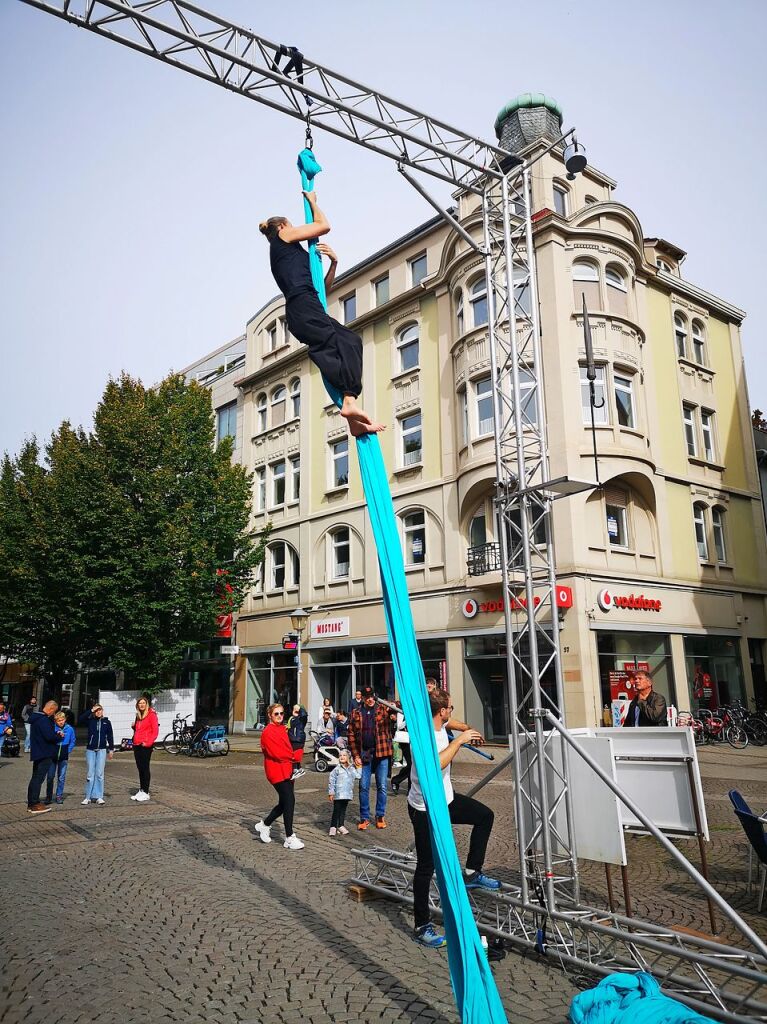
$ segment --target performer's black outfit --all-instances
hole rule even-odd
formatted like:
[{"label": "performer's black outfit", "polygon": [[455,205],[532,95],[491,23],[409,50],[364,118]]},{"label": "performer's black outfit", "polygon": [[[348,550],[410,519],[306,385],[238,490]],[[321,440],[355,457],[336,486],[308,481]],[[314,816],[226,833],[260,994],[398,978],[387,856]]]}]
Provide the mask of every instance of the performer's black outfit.
[{"label": "performer's black outfit", "polygon": [[362,342],[359,336],[329,316],[322,306],[312,281],[308,253],[298,242],[288,243],[276,236],[270,243],[270,266],[276,282],[286,299],[286,320],[290,333],[309,348],[309,355],[327,380],[343,394],[358,397],[362,389]]}]

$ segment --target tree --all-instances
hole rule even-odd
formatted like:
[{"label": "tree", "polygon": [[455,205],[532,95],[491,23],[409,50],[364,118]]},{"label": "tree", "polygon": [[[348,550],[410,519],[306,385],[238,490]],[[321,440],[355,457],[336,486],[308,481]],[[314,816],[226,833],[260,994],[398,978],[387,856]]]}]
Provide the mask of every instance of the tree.
[{"label": "tree", "polygon": [[66,672],[79,662],[125,669],[132,679],[152,686],[169,684],[186,647],[210,640],[220,609],[220,570],[225,570],[231,600],[238,607],[252,583],[253,572],[263,557],[265,538],[249,531],[252,480],[242,467],[231,465],[231,439],[216,444],[209,392],[175,374],[151,390],[125,375],[109,382],[97,410],[90,436],[64,423],[46,448],[46,468],[40,467],[35,443],[26,447],[16,461],[6,458],[0,473],[0,556],[14,571],[0,574],[0,605],[12,604],[14,612],[0,615],[0,650],[36,660],[50,673]]}]

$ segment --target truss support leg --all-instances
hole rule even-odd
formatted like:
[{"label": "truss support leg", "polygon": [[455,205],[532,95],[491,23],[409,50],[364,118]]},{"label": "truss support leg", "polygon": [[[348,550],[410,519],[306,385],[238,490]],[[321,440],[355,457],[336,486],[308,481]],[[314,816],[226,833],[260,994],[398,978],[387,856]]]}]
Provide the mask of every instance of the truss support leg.
[{"label": "truss support leg", "polygon": [[632,903],[628,871],[626,865],[621,865],[621,874],[624,898],[625,912],[627,917],[633,917],[633,907]]},{"label": "truss support leg", "polygon": [[611,865],[608,863],[604,863],[605,871],[607,891],[609,909],[611,913],[615,913],[615,902],[611,870]]}]

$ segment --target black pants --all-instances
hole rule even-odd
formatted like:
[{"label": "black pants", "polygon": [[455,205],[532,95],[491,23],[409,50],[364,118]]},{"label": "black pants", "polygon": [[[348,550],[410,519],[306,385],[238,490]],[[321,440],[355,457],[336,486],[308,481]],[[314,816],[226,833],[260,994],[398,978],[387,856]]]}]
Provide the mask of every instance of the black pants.
[{"label": "black pants", "polygon": [[[414,914],[415,928],[421,927],[429,922],[429,891],[434,869],[433,854],[426,811],[419,811],[408,804],[408,811],[414,829],[417,863],[413,878]],[[481,802],[460,794],[456,794],[449,806],[451,824],[468,824],[473,826],[470,838],[466,867],[477,872],[482,870],[487,846],[493,825],[494,812]]]},{"label": "black pants", "polygon": [[412,765],[411,748],[410,743],[399,743],[404,761],[404,766],[397,774],[392,777],[392,784],[398,786],[407,781],[409,783]]},{"label": "black pants", "polygon": [[347,799],[335,799],[333,802],[333,809],[331,823],[331,827],[338,828],[344,825],[345,821],[345,816],[348,805],[350,801]]},{"label": "black pants", "polygon": [[273,785],[279,797],[279,802],[270,812],[264,820],[264,825],[270,826],[279,816],[283,817],[286,838],[293,834],[293,819],[295,804],[294,785],[292,780],[288,779]]},{"label": "black pants", "polygon": [[299,341],[308,346],[310,358],[318,367],[327,381],[343,394],[360,395],[362,388],[362,342],[359,336],[329,316],[325,311],[314,291],[300,293],[286,301],[286,319],[289,330]]},{"label": "black pants", "polygon": [[49,757],[33,761],[33,772],[28,787],[27,803],[29,808],[40,803],[40,794],[43,782],[46,781],[49,769],[52,762],[52,758]]},{"label": "black pants", "polygon": [[148,794],[149,790],[151,777],[150,768],[150,761],[153,748],[142,746],[134,746],[133,750],[139,777],[140,790]]}]

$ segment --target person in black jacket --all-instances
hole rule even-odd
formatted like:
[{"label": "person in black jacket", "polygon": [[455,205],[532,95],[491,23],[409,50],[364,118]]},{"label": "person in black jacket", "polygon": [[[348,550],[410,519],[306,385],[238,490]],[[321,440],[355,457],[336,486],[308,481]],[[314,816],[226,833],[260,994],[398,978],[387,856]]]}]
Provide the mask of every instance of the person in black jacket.
[{"label": "person in black jacket", "polygon": [[114,748],[113,730],[109,719],[104,716],[102,705],[96,702],[87,715],[88,737],[86,745],[86,759],[87,771],[83,805],[87,805],[93,800],[100,805],[104,805],[104,772],[106,759],[112,760]]},{"label": "person in black jacket", "polygon": [[[315,192],[303,192],[313,214],[313,223],[294,227],[285,217],[272,217],[258,226],[270,244],[270,266],[276,282],[286,299],[286,319],[288,328],[294,337],[309,348],[309,357],[319,368],[323,376],[344,398],[339,412],[346,419],[353,437],[386,429],[362,410],[357,401],[362,389],[362,342],[359,336],[329,316],[320,301],[312,281],[308,252],[299,243],[316,239],[331,231],[326,215],[318,207]],[[317,246],[318,251],[330,259],[330,266],[325,279],[325,287],[329,290],[335,277],[337,259],[332,249],[322,243]]]},{"label": "person in black jacket", "polygon": [[667,705],[663,695],[653,690],[652,680],[647,672],[641,670],[634,673],[633,679],[638,693],[630,703],[624,722],[624,727],[667,726]]},{"label": "person in black jacket", "polygon": [[64,735],[63,730],[56,727],[53,717],[58,709],[57,701],[49,700],[43,707],[42,712],[35,712],[30,715],[31,732],[30,743],[30,756],[33,766],[33,770],[27,792],[27,808],[29,814],[41,814],[52,810],[51,805],[47,806],[40,802],[40,793],[43,782],[47,779],[49,769],[56,754],[58,745]]},{"label": "person in black jacket", "polygon": [[287,724],[288,737],[294,752],[294,766],[292,776],[293,781],[306,773],[301,765],[306,739],[306,727],[308,719],[308,712],[301,706],[297,704],[293,706],[291,717]]}]

